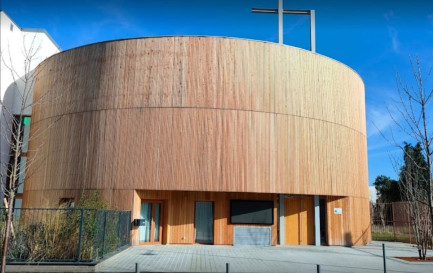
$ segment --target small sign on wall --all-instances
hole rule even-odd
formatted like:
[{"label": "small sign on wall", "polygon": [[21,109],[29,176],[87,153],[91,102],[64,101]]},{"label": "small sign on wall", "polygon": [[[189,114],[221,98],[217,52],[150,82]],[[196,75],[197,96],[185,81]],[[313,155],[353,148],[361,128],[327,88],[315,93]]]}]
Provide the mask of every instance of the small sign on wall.
[{"label": "small sign on wall", "polygon": [[334,208],[334,214],[339,215],[343,214],[342,213],[342,208]]}]

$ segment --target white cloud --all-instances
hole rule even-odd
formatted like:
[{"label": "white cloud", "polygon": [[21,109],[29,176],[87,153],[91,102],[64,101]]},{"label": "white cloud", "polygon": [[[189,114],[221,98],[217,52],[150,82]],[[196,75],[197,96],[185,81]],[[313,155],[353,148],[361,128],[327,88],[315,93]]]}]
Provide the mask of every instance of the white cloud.
[{"label": "white cloud", "polygon": [[433,12],[432,14],[428,14],[427,17],[427,18],[433,26]]},{"label": "white cloud", "polygon": [[401,43],[398,38],[398,32],[396,28],[392,26],[392,23],[391,23],[395,17],[395,15],[393,11],[391,10],[383,14],[383,16],[387,22],[387,27],[389,36],[391,39],[391,47],[392,51],[396,53],[400,53],[400,47]]},{"label": "white cloud", "polygon": [[288,34],[294,30],[292,29],[294,29],[304,24],[308,19],[308,17],[306,16],[300,16],[297,21],[289,26],[284,28],[284,34]]},{"label": "white cloud", "polygon": [[101,4],[97,7],[100,13],[104,15],[102,20],[94,20],[90,25],[90,27],[82,27],[81,36],[79,34],[80,44],[86,44],[100,41],[103,36],[102,40],[113,39],[117,37],[116,35],[120,35],[120,37],[125,38],[140,36],[144,36],[145,31],[139,27],[134,18],[124,7],[119,1],[112,2],[108,1]]},{"label": "white cloud", "polygon": [[395,28],[388,26],[388,32],[390,36],[391,40],[392,49],[395,53],[399,53],[400,44],[401,44],[398,38],[398,32]]},{"label": "white cloud", "polygon": [[108,3],[110,4],[105,4],[98,6],[99,10],[103,12],[110,19],[106,20],[105,21],[106,24],[112,24],[113,26],[117,26],[123,28],[132,29],[130,28],[136,29],[136,27],[133,21],[133,18],[126,9],[117,3]]},{"label": "white cloud", "polygon": [[393,120],[389,114],[386,108],[377,108],[373,106],[369,106],[370,110],[367,113],[367,137],[371,137],[380,134],[382,131],[382,133],[387,130],[390,126],[394,124]]},{"label": "white cloud", "polygon": [[389,22],[392,18],[393,16],[394,18],[394,14],[393,10],[390,10],[384,14],[383,15],[384,18]]}]

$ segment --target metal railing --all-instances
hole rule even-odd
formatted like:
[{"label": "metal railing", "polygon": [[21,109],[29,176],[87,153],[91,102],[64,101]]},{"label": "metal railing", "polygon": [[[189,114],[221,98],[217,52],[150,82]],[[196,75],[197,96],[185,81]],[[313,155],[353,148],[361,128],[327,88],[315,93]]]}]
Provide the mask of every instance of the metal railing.
[{"label": "metal railing", "polygon": [[392,203],[381,203],[371,204],[370,208],[371,210],[371,218],[372,234],[373,240],[388,241],[397,241],[409,243],[414,243],[415,241],[413,229],[409,213],[409,202],[394,202]]},{"label": "metal railing", "polygon": [[[24,208],[15,209],[7,257],[8,264],[21,263],[59,263],[92,264],[130,243],[131,217],[131,211],[125,211],[64,208],[49,209],[45,208]],[[0,208],[0,239],[3,243],[6,220],[6,212],[4,208]]]}]

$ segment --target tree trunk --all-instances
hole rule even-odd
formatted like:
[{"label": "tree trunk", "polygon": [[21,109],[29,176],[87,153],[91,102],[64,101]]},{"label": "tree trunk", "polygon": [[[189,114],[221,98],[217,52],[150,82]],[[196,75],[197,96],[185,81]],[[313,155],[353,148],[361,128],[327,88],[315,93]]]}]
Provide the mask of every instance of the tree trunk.
[{"label": "tree trunk", "polygon": [[431,148],[430,144],[431,146],[430,138],[428,133],[427,126],[426,110],[425,108],[428,103],[428,98],[425,102],[424,97],[423,90],[421,89],[422,100],[423,102],[421,106],[423,126],[423,136],[424,146],[426,157],[427,165],[429,173],[429,177],[427,183],[427,191],[428,207],[430,219],[431,231],[433,235],[433,206],[432,201],[433,197],[432,195],[433,191],[432,174]]},{"label": "tree trunk", "polygon": [[14,149],[14,162],[12,168],[12,172],[10,176],[9,186],[9,190],[7,214],[7,219],[5,233],[4,243],[3,248],[3,252],[1,268],[1,273],[5,272],[7,252],[11,227],[11,223],[13,212],[13,204],[15,196],[15,192],[17,188],[17,184],[18,178],[17,179],[18,164],[18,160],[20,156],[22,144],[19,135],[21,131],[22,120],[23,118],[22,113],[19,117],[17,127],[17,134],[15,142],[16,147]]},{"label": "tree trunk", "polygon": [[6,264],[6,260],[8,248],[9,238],[11,226],[12,216],[12,208],[14,196],[12,192],[12,197],[11,195],[8,202],[7,215],[7,219],[6,224],[5,235],[3,243],[3,251],[1,267],[1,273],[5,273]]}]

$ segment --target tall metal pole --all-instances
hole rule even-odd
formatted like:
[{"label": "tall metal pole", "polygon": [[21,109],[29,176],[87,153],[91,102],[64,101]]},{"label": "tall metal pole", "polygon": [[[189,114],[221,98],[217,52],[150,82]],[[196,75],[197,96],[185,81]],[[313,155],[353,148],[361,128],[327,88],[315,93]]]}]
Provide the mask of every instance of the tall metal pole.
[{"label": "tall metal pole", "polygon": [[253,8],[251,12],[278,14],[278,43],[283,44],[283,14],[306,15],[310,15],[310,48],[312,52],[316,52],[315,29],[315,10],[283,10],[283,0],[278,0],[278,9],[262,8]]},{"label": "tall metal pole", "polygon": [[384,273],[388,272],[387,271],[386,264],[386,256],[385,249],[385,245],[383,242],[382,246],[383,252],[383,261]]},{"label": "tall metal pole", "polygon": [[278,5],[278,29],[279,37],[278,42],[279,44],[283,44],[283,0],[279,0]]},{"label": "tall metal pole", "polygon": [[312,52],[316,52],[316,48],[315,33],[315,10],[310,10],[310,47]]}]

